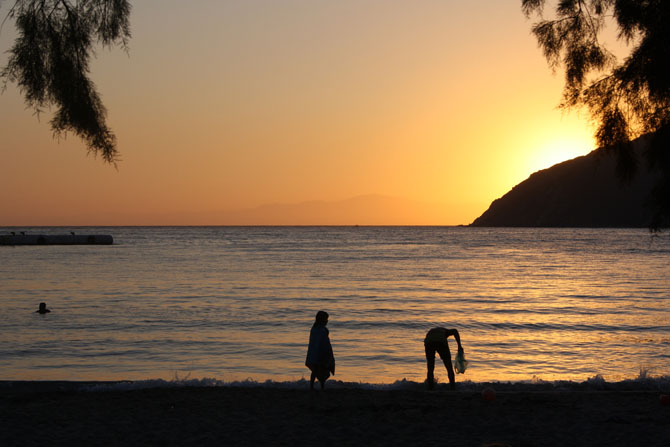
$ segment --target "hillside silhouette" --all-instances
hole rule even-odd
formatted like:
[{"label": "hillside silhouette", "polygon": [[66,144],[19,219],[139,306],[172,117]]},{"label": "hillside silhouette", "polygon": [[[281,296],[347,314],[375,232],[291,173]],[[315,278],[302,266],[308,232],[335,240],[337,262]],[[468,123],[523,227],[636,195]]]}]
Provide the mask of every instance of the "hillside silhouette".
[{"label": "hillside silhouette", "polygon": [[[533,174],[526,180],[520,183],[502,197],[492,202],[489,208],[471,224],[471,226],[488,227],[613,227],[626,228],[649,227],[652,219],[652,211],[649,205],[649,196],[655,179],[648,172],[641,162],[638,174],[628,183],[622,182],[616,174],[616,159],[600,148],[587,155],[563,162]],[[634,147],[640,160],[644,146],[638,141]]]}]

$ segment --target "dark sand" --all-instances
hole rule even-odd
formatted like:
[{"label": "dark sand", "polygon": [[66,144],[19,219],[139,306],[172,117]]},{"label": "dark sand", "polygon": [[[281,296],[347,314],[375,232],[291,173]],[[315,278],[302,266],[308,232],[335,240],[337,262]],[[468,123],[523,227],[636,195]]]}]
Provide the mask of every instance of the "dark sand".
[{"label": "dark sand", "polygon": [[402,446],[476,446],[489,445],[536,446],[670,446],[670,406],[660,404],[658,391],[518,391],[498,392],[495,402],[483,401],[481,393],[472,391],[446,391],[338,389],[312,392],[308,390],[259,387],[162,388],[127,391],[77,391],[65,386],[25,386],[0,387],[0,445],[230,445],[343,446],[347,445]]}]

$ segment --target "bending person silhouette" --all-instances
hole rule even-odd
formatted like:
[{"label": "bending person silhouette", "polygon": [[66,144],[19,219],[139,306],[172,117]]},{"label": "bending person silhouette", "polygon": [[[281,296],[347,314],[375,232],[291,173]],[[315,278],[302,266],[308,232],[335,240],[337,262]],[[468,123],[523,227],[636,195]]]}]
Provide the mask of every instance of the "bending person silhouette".
[{"label": "bending person silhouette", "polygon": [[439,354],[447,370],[451,389],[455,390],[455,376],[452,364],[449,346],[447,340],[448,336],[453,336],[458,344],[458,352],[462,353],[463,349],[458,331],[455,329],[448,329],[440,327],[436,327],[428,331],[424,340],[425,351],[427,363],[427,383],[429,389],[433,389],[434,385],[435,352]]},{"label": "bending person silhouette", "polygon": [[315,321],[310,332],[310,337],[305,365],[311,370],[310,385],[310,389],[314,389],[315,378],[319,380],[321,389],[323,389],[326,381],[330,375],[330,373],[335,374],[335,361],[329,337],[329,332],[326,326],[328,322],[328,314],[324,311],[319,311],[316,315]]}]

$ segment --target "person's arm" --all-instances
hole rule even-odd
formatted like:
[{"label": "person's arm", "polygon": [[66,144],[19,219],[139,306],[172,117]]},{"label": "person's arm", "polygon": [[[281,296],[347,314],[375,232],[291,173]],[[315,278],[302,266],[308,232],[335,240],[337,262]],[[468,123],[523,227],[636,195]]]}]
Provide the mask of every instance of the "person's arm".
[{"label": "person's arm", "polygon": [[446,333],[447,333],[447,337],[451,335],[454,336],[455,339],[458,345],[458,350],[463,353],[463,348],[461,343],[460,336],[458,330],[454,329],[448,329]]}]

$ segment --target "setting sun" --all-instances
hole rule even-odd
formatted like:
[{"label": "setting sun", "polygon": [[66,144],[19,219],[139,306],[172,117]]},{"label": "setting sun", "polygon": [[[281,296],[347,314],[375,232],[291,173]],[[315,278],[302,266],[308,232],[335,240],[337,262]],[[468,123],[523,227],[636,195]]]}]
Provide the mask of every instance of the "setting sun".
[{"label": "setting sun", "polygon": [[585,155],[595,149],[595,143],[593,138],[589,135],[567,135],[547,142],[536,149],[535,156],[531,157],[531,162],[534,167],[530,169],[534,171],[545,169],[561,162]]},{"label": "setting sun", "polygon": [[520,181],[535,172],[549,168],[554,165],[574,158],[586,155],[597,147],[590,127],[584,124],[577,114],[560,116],[554,125],[546,125],[529,130],[522,142],[515,160],[519,175],[524,176]]}]

